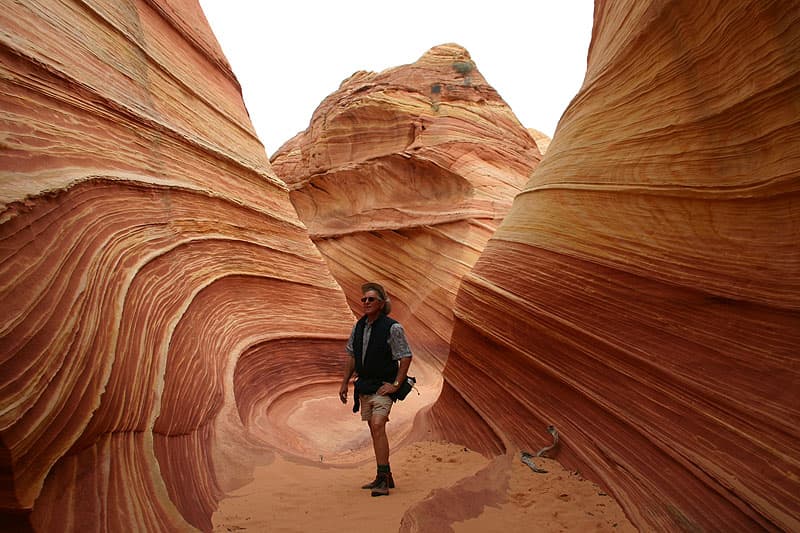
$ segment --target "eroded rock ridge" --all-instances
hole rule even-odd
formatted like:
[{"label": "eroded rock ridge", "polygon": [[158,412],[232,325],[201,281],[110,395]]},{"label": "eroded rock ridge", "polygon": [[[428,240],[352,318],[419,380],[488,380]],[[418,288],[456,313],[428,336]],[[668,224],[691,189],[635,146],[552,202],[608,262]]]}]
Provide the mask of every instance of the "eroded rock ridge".
[{"label": "eroded rock ridge", "polygon": [[[545,157],[459,289],[443,395],[433,410],[434,419],[452,438],[479,445],[469,428],[484,419],[511,444],[534,451],[551,442],[545,428],[554,424],[561,434],[560,460],[607,487],[643,531],[800,530],[800,164],[800,61],[800,13],[795,2],[598,1],[584,85],[562,117]],[[472,424],[455,425],[452,418],[475,412]],[[465,398],[457,412],[452,397]]]},{"label": "eroded rock ridge", "polygon": [[270,160],[274,170],[290,187],[292,201],[357,314],[362,307],[357,301],[364,278],[384,282],[393,297],[394,314],[411,332],[418,363],[432,366],[430,377],[436,380],[446,360],[453,321],[452,308],[461,277],[468,272],[541,157],[535,142],[497,92],[484,79],[466,49],[453,43],[434,47],[414,63],[380,72],[356,72],[315,110],[308,129],[283,145]]},{"label": "eroded rock ridge", "polygon": [[[0,438],[0,523],[16,530],[179,531],[193,528],[210,529],[210,513],[225,490],[248,477],[246,453],[260,445],[262,439],[248,430],[253,405],[265,406],[298,389],[278,372],[275,352],[291,353],[299,369],[321,357],[304,371],[305,387],[340,374],[340,355],[353,318],[344,298],[291,204],[287,188],[273,173],[245,110],[238,85],[197,3],[164,0],[128,2],[5,2],[0,13],[0,106],[3,125],[0,200]],[[325,301],[326,314],[318,314],[319,301]]]}]

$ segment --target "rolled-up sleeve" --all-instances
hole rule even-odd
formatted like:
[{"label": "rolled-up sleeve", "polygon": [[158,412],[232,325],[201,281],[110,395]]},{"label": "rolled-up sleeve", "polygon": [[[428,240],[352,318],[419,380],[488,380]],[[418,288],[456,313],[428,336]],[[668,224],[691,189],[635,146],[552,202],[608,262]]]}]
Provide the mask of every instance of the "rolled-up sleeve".
[{"label": "rolled-up sleeve", "polygon": [[390,331],[389,342],[394,360],[398,360],[407,357],[412,357],[412,353],[407,341],[403,326],[399,323],[396,323],[391,326]]}]

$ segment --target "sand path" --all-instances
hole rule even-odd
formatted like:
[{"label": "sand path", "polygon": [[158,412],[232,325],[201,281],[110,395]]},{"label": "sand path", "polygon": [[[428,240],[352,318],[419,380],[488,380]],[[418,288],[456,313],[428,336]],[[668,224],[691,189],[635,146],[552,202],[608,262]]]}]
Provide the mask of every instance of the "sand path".
[{"label": "sand path", "polygon": [[214,532],[250,531],[255,532],[313,532],[317,533],[351,531],[420,531],[466,533],[505,532],[559,532],[563,531],[630,532],[636,531],[615,501],[594,484],[562,468],[555,460],[541,459],[536,461],[549,471],[545,474],[535,473],[520,461],[518,453],[492,460],[456,444],[437,442],[415,442],[392,452],[392,467],[397,486],[388,497],[373,497],[359,486],[374,478],[374,464],[368,461],[353,465],[337,465],[308,461],[278,454],[270,464],[256,468],[252,482],[232,492],[222,501],[213,517]]}]

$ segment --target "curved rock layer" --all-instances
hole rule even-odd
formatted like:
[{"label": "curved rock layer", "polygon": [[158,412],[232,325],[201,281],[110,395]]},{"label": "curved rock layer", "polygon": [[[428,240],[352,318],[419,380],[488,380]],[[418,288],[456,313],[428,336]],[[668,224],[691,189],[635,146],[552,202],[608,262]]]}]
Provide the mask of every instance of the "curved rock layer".
[{"label": "curved rock layer", "polygon": [[338,91],[326,98],[312,116],[309,128],[282,146],[270,160],[276,173],[289,185],[294,206],[357,314],[361,313],[360,286],[365,279],[383,282],[393,300],[393,315],[407,327],[414,352],[435,371],[430,377],[437,380],[446,359],[453,320],[452,309],[461,277],[469,271],[541,157],[535,142],[494,89],[485,81],[466,50],[456,44],[436,46],[414,63],[380,72],[357,72],[342,83]]},{"label": "curved rock layer", "polygon": [[263,445],[263,437],[248,430],[239,415],[255,403],[286,394],[263,380],[248,354],[281,342],[295,366],[316,368],[315,378],[340,379],[340,369],[315,366],[319,358],[340,359],[353,317],[345,299],[292,206],[286,186],[274,175],[249,121],[237,84],[196,2],[172,1],[6,3],[0,13],[0,109],[4,126],[0,210],[0,522],[25,530],[116,530],[169,531],[211,527],[210,514],[222,493],[249,476],[247,453]]},{"label": "curved rock layer", "polygon": [[[520,448],[535,450],[551,441],[545,427],[554,424],[561,435],[560,461],[607,487],[641,529],[703,531],[800,530],[800,174],[800,61],[800,13],[795,2],[630,1],[597,3],[586,79],[560,122],[547,154],[459,290],[445,382],[502,437]],[[469,413],[462,408],[451,413],[451,401],[444,397],[429,414],[435,420]],[[447,422],[438,424],[450,438],[473,444],[472,433]]]}]

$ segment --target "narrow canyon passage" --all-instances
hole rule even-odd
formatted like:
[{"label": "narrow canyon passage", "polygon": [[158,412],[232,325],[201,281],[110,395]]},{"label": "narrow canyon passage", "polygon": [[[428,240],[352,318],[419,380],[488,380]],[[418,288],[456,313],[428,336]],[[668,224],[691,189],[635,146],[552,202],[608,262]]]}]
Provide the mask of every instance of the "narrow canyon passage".
[{"label": "narrow canyon passage", "polygon": [[[535,473],[520,461],[519,449],[495,456],[473,450],[461,444],[428,438],[433,434],[424,415],[440,396],[443,383],[439,360],[421,349],[409,372],[418,379],[418,385],[405,400],[394,405],[387,428],[392,451],[390,460],[396,484],[388,497],[374,498],[359,487],[375,475],[374,457],[368,427],[352,409],[352,383],[345,406],[338,399],[339,380],[328,377],[291,385],[289,380],[280,387],[258,389],[263,395],[238,412],[251,414],[242,421],[256,447],[257,465],[241,484],[225,492],[210,520],[215,532],[250,531],[315,532],[337,532],[354,527],[406,531],[450,531],[464,533],[506,532],[557,531],[574,528],[604,532],[636,532],[619,505],[595,484],[562,467],[556,460],[542,457],[535,460],[547,473]],[[275,358],[261,357],[262,363]]]},{"label": "narrow canyon passage", "polygon": [[[800,531],[800,113],[800,11],[795,0],[720,2],[680,0],[596,2],[585,76],[545,150],[485,77],[461,43],[435,44],[415,61],[376,72],[357,70],[319,103],[306,128],[268,157],[242,98],[242,87],[198,5],[184,0],[5,2],[0,17],[0,420],[0,522],[22,531],[342,530],[358,526],[406,531],[620,531],[630,522],[645,531]],[[397,406],[388,427],[397,486],[388,497],[373,498],[359,487],[375,475],[369,430],[335,395],[365,281],[383,284],[412,347],[419,391]],[[554,50],[509,49],[508,63],[532,74],[530,89],[550,82],[538,58]],[[519,460],[521,451],[535,452],[551,442],[548,425],[558,428],[562,447],[539,475]],[[288,79],[269,60],[262,68],[280,86]]]}]

